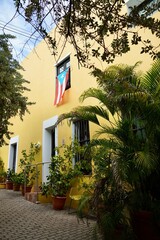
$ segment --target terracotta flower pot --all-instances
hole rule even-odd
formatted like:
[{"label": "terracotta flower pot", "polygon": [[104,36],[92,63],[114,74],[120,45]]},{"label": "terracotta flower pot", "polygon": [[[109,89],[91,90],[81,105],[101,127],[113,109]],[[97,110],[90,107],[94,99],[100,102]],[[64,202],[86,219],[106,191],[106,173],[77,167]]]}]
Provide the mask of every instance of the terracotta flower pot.
[{"label": "terracotta flower pot", "polygon": [[24,187],[24,185],[21,185],[21,190],[23,197],[25,194],[25,192],[31,192],[32,186],[28,186]]},{"label": "terracotta flower pot", "polygon": [[6,189],[11,190],[13,190],[13,182],[9,180],[6,180]]},{"label": "terracotta flower pot", "polygon": [[132,218],[133,216],[133,229],[136,235],[138,240],[156,240],[160,239],[160,234],[157,230],[153,221],[153,213],[149,211],[136,211],[138,212],[134,212]]},{"label": "terracotta flower pot", "polygon": [[53,209],[56,210],[63,210],[64,208],[65,203],[66,199],[66,197],[62,197],[58,196],[54,197],[56,196],[52,196],[52,201]]},{"label": "terracotta flower pot", "polygon": [[16,183],[13,183],[13,191],[20,191],[20,184]]}]

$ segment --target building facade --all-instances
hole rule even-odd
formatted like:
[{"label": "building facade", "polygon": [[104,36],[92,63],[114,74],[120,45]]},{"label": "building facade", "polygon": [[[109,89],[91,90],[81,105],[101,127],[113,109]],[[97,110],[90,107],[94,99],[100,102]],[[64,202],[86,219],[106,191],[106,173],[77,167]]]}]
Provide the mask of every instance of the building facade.
[{"label": "building facade", "polygon": [[[87,89],[90,87],[96,87],[96,80],[90,74],[90,70],[79,66],[75,53],[71,45],[67,43],[62,52],[64,38],[59,45],[57,58],[52,55],[45,42],[41,41],[27,57],[23,61],[21,64],[24,69],[23,75],[25,79],[30,81],[29,87],[31,91],[28,93],[29,100],[36,103],[29,107],[30,114],[25,114],[23,121],[16,117],[12,119],[13,126],[9,127],[13,134],[8,145],[0,148],[0,155],[4,162],[6,170],[9,168],[14,169],[17,173],[19,170],[19,161],[22,155],[21,153],[24,149],[29,150],[30,143],[40,143],[41,148],[36,160],[39,163],[43,163],[42,172],[42,177],[41,182],[45,181],[48,173],[48,163],[50,160],[51,156],[55,154],[53,149],[64,144],[68,144],[76,137],[80,143],[81,142],[89,141],[89,139],[93,138],[96,128],[94,125],[84,121],[78,122],[74,122],[69,126],[65,120],[56,127],[54,125],[61,114],[71,111],[75,107],[80,105],[79,100],[80,95]],[[132,50],[121,57],[117,57],[114,64],[120,64],[120,63],[132,65],[139,61],[143,61],[139,70],[146,71],[151,65],[153,61],[148,55],[143,55],[138,52],[140,47],[135,45],[136,46],[132,46]],[[67,86],[63,89],[59,89],[59,94],[63,95],[62,101],[57,92],[58,87],[57,82],[59,76],[59,81],[67,78]],[[132,6],[131,2],[139,5],[143,2],[151,2],[149,1],[132,1],[128,0],[126,3],[126,7],[129,12],[129,6]],[[95,60],[95,65],[101,69],[105,69],[108,65],[106,63]],[[142,34],[146,35],[154,41],[154,37],[146,30],[142,29]],[[93,99],[89,99],[83,103],[86,104],[94,103]],[[159,17],[159,13],[158,11],[154,13],[155,17]],[[157,38],[154,43],[158,42]]]}]

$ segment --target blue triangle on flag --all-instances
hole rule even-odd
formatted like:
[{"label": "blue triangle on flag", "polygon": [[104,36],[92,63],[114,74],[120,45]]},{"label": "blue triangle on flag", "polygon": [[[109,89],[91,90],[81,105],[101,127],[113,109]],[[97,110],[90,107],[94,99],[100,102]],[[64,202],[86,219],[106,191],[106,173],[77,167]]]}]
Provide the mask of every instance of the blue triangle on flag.
[{"label": "blue triangle on flag", "polygon": [[68,68],[65,70],[57,76],[58,80],[60,83],[61,84],[63,84],[64,80],[65,82],[66,75],[68,71]]}]

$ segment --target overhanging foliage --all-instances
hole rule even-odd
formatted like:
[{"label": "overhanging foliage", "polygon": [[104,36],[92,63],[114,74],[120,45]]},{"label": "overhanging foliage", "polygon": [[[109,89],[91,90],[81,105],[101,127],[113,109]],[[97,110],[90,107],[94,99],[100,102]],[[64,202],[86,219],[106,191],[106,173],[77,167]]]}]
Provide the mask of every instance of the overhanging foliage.
[{"label": "overhanging foliage", "polygon": [[25,86],[30,82],[26,80],[25,80],[20,73],[23,69],[17,61],[13,58],[9,44],[9,39],[14,37],[10,35],[0,35],[0,146],[1,146],[6,143],[6,140],[9,139],[12,133],[9,129],[9,125],[13,125],[12,124],[10,119],[18,114],[22,120],[26,112],[30,112],[28,110],[28,106],[34,103],[28,101],[28,97],[25,96],[24,93],[30,90]]},{"label": "overhanging foliage", "polygon": [[[67,41],[74,46],[79,63],[85,66],[93,67],[90,61],[91,57],[98,58],[109,63],[113,62],[116,56],[120,56],[130,51],[133,45],[137,45],[141,42],[140,53],[149,53],[153,59],[160,57],[159,45],[155,46],[147,37],[142,38],[141,31],[139,31],[141,28],[149,30],[158,40],[160,36],[160,21],[154,18],[150,13],[152,13],[160,7],[160,2],[142,6],[143,10],[138,7],[134,7],[130,13],[131,14],[126,13],[125,2],[124,0],[65,0],[33,0],[29,1],[25,0],[14,0],[15,5],[19,14],[23,16],[27,22],[28,22],[34,27],[35,31],[39,32],[44,39],[48,42],[54,55],[57,55],[57,48],[59,39],[56,34],[51,36],[48,32],[48,26],[51,25],[56,26],[55,31],[64,36],[64,41],[62,49],[65,47]],[[49,17],[50,20],[45,20]]]}]

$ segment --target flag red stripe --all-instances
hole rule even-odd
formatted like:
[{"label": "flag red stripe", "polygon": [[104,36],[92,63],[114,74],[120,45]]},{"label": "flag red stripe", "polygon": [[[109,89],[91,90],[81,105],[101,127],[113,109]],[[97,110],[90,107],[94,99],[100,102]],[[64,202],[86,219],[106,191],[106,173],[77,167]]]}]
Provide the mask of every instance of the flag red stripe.
[{"label": "flag red stripe", "polygon": [[56,77],[56,83],[55,96],[54,105],[57,105],[61,101],[64,94],[65,90],[69,77],[69,68],[66,74],[65,79],[61,85],[58,79],[58,77]]}]

